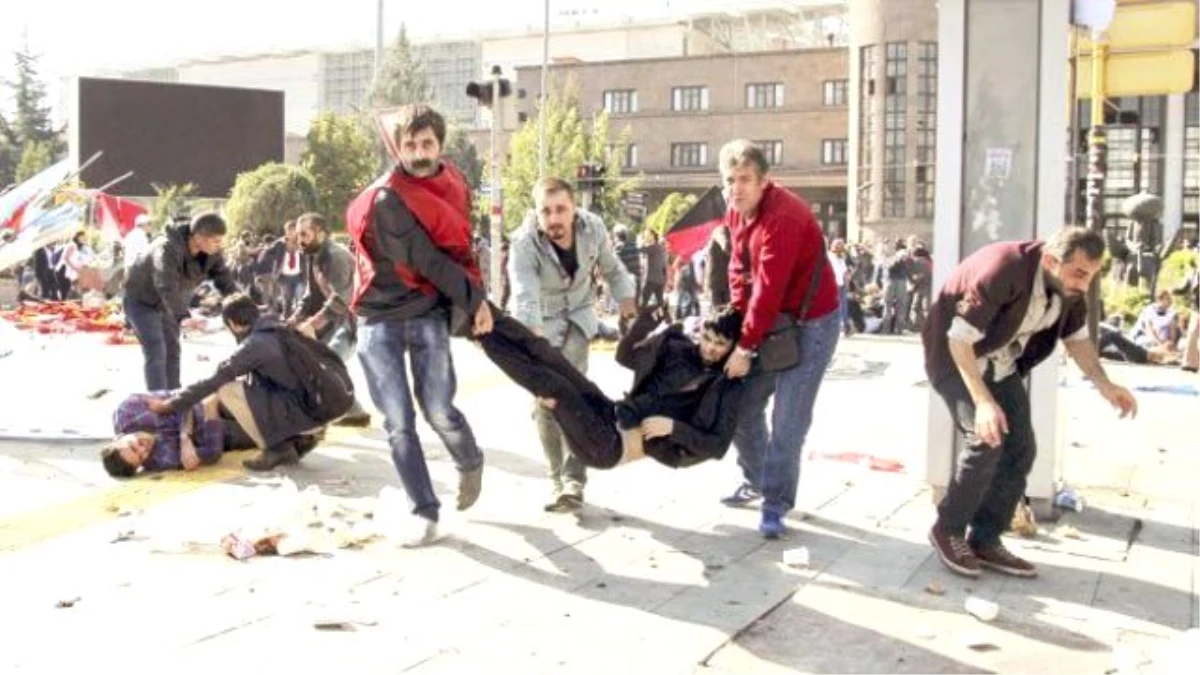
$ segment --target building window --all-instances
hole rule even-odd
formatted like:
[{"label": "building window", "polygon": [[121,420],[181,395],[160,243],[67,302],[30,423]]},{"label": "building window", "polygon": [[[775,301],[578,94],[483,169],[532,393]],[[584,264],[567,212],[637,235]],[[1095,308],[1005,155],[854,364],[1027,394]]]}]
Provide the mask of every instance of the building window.
[{"label": "building window", "polygon": [[907,81],[907,43],[886,43],[885,86],[884,172],[882,206],[882,217],[900,218],[905,216]]},{"label": "building window", "polygon": [[860,136],[858,166],[857,215],[860,220],[866,220],[872,217],[874,178],[872,168],[874,153],[874,139],[877,126],[876,114],[874,105],[875,75],[877,63],[877,46],[872,45],[860,48],[860,86],[859,90],[860,102]]},{"label": "building window", "polygon": [[784,85],[780,83],[751,83],[746,86],[746,108],[777,108],[782,107],[784,99]]},{"label": "building window", "polygon": [[916,189],[914,211],[917,218],[932,218],[934,214],[935,191],[936,132],[938,44],[933,42],[923,42],[919,44],[918,81],[918,106],[916,124],[916,162],[915,181]]},{"label": "building window", "polygon": [[847,139],[826,139],[822,141],[822,164],[829,165],[845,165],[847,162]]},{"label": "building window", "polygon": [[675,87],[672,91],[672,111],[692,111],[707,110],[709,106],[709,92],[707,86],[689,86],[685,87]]},{"label": "building window", "polygon": [[702,167],[707,165],[707,143],[688,142],[686,143],[673,143],[671,146],[671,163],[673,167]]},{"label": "building window", "polygon": [[828,80],[823,82],[823,105],[828,106],[842,106],[846,105],[846,95],[848,84],[848,80]]},{"label": "building window", "polygon": [[782,158],[783,144],[782,140],[760,140],[753,143],[762,149],[770,166],[777,166],[782,163]]},{"label": "building window", "polygon": [[1200,157],[1200,94],[1194,91],[1185,95],[1185,134],[1182,220],[1183,236],[1194,242],[1200,234],[1200,164],[1195,158]]},{"label": "building window", "polygon": [[624,147],[624,151],[622,154],[622,148],[614,144],[608,145],[608,152],[613,161],[619,162],[621,168],[625,170],[632,169],[638,165],[638,148],[637,144],[630,143]]},{"label": "building window", "polygon": [[608,90],[603,93],[603,103],[605,111],[611,114],[629,114],[637,112],[638,107],[636,90]]}]

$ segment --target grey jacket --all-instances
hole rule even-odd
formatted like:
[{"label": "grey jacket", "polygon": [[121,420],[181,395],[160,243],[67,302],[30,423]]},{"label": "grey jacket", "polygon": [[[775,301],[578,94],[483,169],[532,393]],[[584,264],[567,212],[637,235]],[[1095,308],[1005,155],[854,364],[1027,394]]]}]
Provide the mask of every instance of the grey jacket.
[{"label": "grey jacket", "polygon": [[598,268],[615,298],[619,300],[631,299],[635,296],[634,280],[614,252],[604,223],[597,215],[577,209],[574,225],[575,248],[580,268],[573,279],[564,271],[550,242],[540,230],[534,212],[529,213],[512,243],[508,263],[508,271],[512,286],[509,311],[515,318],[531,328],[540,329],[550,343],[560,348],[565,342],[570,325],[576,325],[589,340],[597,334],[599,320],[594,309],[596,299],[592,281],[592,271]]},{"label": "grey jacket", "polygon": [[317,254],[305,254],[302,263],[302,277],[306,282],[304,295],[292,318],[296,321],[318,316],[328,322],[322,333],[331,333],[350,318],[349,305],[353,295],[355,270],[353,256],[347,248],[328,237]]}]

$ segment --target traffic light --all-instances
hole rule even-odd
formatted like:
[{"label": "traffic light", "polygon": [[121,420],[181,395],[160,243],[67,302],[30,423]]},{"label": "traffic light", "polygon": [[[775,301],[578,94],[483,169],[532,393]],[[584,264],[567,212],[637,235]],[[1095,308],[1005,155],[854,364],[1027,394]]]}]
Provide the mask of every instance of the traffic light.
[{"label": "traffic light", "polygon": [[512,86],[509,79],[497,77],[502,73],[499,65],[492,67],[492,79],[484,82],[469,82],[466,88],[466,92],[469,97],[476,99],[479,105],[491,108],[497,98],[509,98],[512,94]]}]

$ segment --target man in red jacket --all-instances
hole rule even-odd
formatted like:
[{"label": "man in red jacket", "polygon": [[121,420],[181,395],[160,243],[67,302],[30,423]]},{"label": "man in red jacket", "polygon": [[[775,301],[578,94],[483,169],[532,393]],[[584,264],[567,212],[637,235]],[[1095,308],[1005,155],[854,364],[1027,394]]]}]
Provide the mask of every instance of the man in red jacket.
[{"label": "man in red jacket", "polygon": [[[426,421],[441,439],[460,474],[456,507],[462,511],[474,504],[480,492],[484,459],[468,422],[455,404],[456,376],[450,350],[449,335],[483,334],[491,330],[492,320],[471,240],[469,216],[469,190],[460,172],[440,156],[447,130],[443,117],[432,108],[419,104],[402,107],[393,134],[399,156],[397,165],[359,195],[349,206],[346,225],[355,245],[356,285],[350,307],[358,317],[358,352],[373,403],[383,415],[394,462],[415,517],[404,545],[423,546],[439,539],[439,506],[415,424],[414,395]],[[410,363],[414,388],[408,386]]]},{"label": "man in red jacket", "polygon": [[981,567],[1020,577],[1035,577],[1035,566],[1008,551],[1000,540],[1024,494],[1027,476],[1034,463],[1036,446],[1024,376],[1053,353],[1059,340],[1100,394],[1124,415],[1136,414],[1137,405],[1132,393],[1108,380],[1088,332],[1085,295],[1092,279],[1101,268],[1105,242],[1099,233],[1078,227],[1065,227],[1049,241],[998,242],[985,246],[962,261],[939,292],[923,330],[926,370],[933,389],[946,401],[964,448],[928,537],[944,565],[963,576],[979,576]]},{"label": "man in red jacket", "polygon": [[[744,315],[742,335],[725,368],[730,377],[747,376],[760,346],[782,316],[797,323],[793,336],[803,357],[797,365],[775,372],[754,371],[745,385],[734,440],[745,482],[731,495],[722,500],[727,505],[740,506],[762,498],[760,532],[769,539],[784,533],[783,516],[795,506],[802,447],[810,426],[817,393],[838,342],[840,332],[837,283],[827,262],[823,233],[807,204],[792,192],[773,183],[767,175],[768,163],[762,149],[747,141],[736,140],[722,148],[718,162],[731,206],[725,218],[733,239],[730,266],[731,305]],[[775,397],[770,432],[766,424],[765,410],[772,393]]]}]

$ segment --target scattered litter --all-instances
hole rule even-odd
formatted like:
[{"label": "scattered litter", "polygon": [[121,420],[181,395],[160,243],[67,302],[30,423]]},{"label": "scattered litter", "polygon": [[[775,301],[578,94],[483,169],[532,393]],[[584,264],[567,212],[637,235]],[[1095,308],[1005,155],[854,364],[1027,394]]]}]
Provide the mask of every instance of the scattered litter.
[{"label": "scattered litter", "polygon": [[325,631],[355,631],[356,629],[354,623],[347,621],[320,621],[313,624],[315,629]]},{"label": "scattered litter", "polygon": [[990,622],[996,619],[999,615],[1000,610],[999,606],[995,603],[976,596],[969,596],[964,603],[964,607],[968,613],[983,622]]},{"label": "scattered litter", "polygon": [[942,596],[946,593],[944,586],[936,580],[931,580],[925,589],[926,593],[936,596]]},{"label": "scattered litter", "polygon": [[788,566],[795,568],[808,567],[810,563],[810,559],[809,550],[804,546],[784,551],[783,556],[783,563]]},{"label": "scattered litter", "polygon": [[1065,524],[1059,526],[1054,530],[1054,534],[1059,537],[1069,539],[1081,540],[1082,538],[1081,534],[1078,529],[1070,525]]},{"label": "scattered litter", "polygon": [[87,399],[96,400],[104,396],[110,392],[110,389],[106,388],[101,388],[87,395]]},{"label": "scattered litter", "polygon": [[1031,508],[1028,503],[1021,501],[1018,504],[1010,524],[1010,529],[1020,536],[1027,538],[1033,538],[1037,536],[1038,532],[1038,528],[1035,516]]},{"label": "scattered litter", "polygon": [[1065,486],[1055,494],[1054,501],[1054,505],[1061,509],[1069,511],[1082,512],[1084,508],[1084,499],[1072,488]]},{"label": "scattered litter", "polygon": [[979,652],[985,652],[996,651],[1001,648],[984,636],[976,634],[963,635],[963,644],[971,650]]},{"label": "scattered litter", "polygon": [[64,599],[57,601],[55,607],[58,608],[71,608],[82,599],[78,596],[73,598],[68,599]]}]

